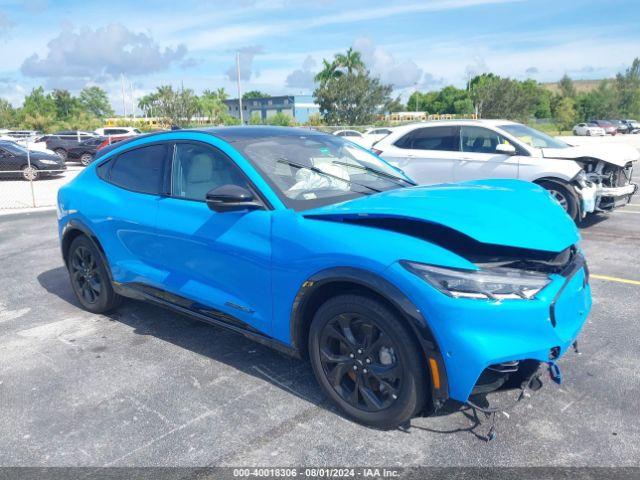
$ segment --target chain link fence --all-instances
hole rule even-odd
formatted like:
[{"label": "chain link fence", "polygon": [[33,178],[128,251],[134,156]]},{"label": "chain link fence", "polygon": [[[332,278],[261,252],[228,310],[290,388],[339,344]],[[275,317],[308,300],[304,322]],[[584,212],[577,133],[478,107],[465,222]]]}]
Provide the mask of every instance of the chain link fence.
[{"label": "chain link fence", "polygon": [[[36,132],[12,132],[0,136],[0,212],[16,209],[56,206],[57,190],[74,177],[88,164],[92,161],[95,154],[98,140],[102,143],[104,139],[90,135],[67,134],[55,135],[40,135]],[[58,146],[57,151],[51,148]]]}]

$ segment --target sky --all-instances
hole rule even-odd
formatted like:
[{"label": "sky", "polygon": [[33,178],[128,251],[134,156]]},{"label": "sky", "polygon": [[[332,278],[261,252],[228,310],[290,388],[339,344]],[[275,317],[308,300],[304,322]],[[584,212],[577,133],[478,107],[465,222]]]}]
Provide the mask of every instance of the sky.
[{"label": "sky", "polygon": [[314,76],[323,60],[352,47],[360,52],[372,74],[393,85],[396,94],[405,99],[416,89],[433,91],[447,85],[463,86],[469,76],[488,71],[519,79],[532,78],[542,82],[558,80],[565,73],[575,79],[597,79],[611,77],[627,68],[635,56],[640,56],[640,6],[637,0],[323,0],[130,1],[114,0],[0,0],[0,95],[18,107],[31,89],[41,84],[45,89],[64,88],[76,93],[86,86],[98,85],[107,91],[118,114],[123,112],[123,83],[127,106],[162,84],[192,88],[197,92],[223,87],[234,97],[236,93],[235,55],[240,54],[242,91],[259,90],[271,94],[311,94]]}]

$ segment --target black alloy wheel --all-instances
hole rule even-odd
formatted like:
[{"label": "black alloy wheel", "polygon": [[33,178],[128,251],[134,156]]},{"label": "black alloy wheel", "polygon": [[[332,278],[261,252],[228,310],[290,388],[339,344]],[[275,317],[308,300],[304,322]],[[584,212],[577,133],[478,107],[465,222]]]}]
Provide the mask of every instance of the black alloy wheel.
[{"label": "black alloy wheel", "polygon": [[320,358],[324,372],[336,392],[353,407],[368,411],[379,411],[389,407],[398,397],[404,373],[400,360],[395,353],[398,347],[373,321],[353,313],[343,313],[333,318],[322,331],[320,342]]},{"label": "black alloy wheel", "polygon": [[309,335],[309,348],[310,358],[315,375],[323,391],[348,415],[361,423],[381,429],[395,428],[407,422],[425,405],[428,368],[413,336],[398,313],[380,300],[364,295],[353,294],[334,297],[326,301],[317,311],[311,325]]},{"label": "black alloy wheel", "polygon": [[73,289],[79,301],[84,308],[94,313],[101,313],[114,309],[120,302],[120,296],[115,293],[101,256],[91,241],[86,236],[79,236],[72,241],[67,257],[67,265]]},{"label": "black alloy wheel", "polygon": [[91,304],[95,304],[98,300],[101,294],[104,280],[97,270],[96,260],[91,251],[86,247],[80,246],[73,251],[73,255],[70,259],[70,272],[75,288],[80,292],[84,302]]}]

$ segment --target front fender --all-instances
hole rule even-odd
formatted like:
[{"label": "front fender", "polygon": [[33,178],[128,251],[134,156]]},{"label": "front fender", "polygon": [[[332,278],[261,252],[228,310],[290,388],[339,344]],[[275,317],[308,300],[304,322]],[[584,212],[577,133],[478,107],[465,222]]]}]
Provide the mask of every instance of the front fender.
[{"label": "front fender", "polygon": [[562,159],[539,157],[532,157],[520,157],[519,162],[519,178],[523,180],[534,181],[546,178],[553,178],[561,180],[568,183],[583,169],[578,162],[568,159]]}]

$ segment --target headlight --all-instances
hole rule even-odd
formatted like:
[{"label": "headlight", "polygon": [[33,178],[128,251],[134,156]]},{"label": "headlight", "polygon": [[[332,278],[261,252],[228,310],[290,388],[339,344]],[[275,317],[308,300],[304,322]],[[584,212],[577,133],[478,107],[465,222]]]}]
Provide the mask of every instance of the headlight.
[{"label": "headlight", "polygon": [[45,159],[40,159],[39,162],[43,164],[50,165],[57,165],[58,163],[58,161],[51,160]]},{"label": "headlight", "polygon": [[452,269],[405,261],[401,261],[402,265],[411,272],[419,276],[441,292],[451,297],[498,300],[507,299],[531,299],[551,281],[547,275],[536,272],[501,267],[481,269],[476,271]]}]

